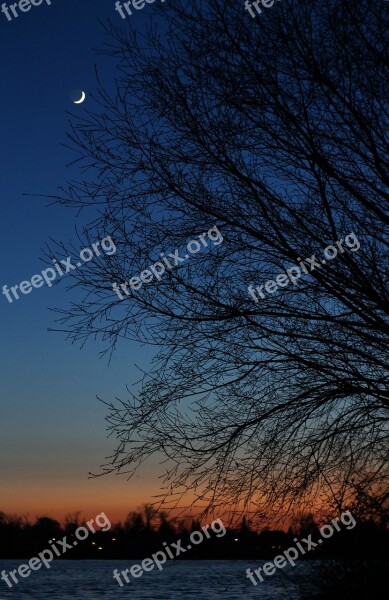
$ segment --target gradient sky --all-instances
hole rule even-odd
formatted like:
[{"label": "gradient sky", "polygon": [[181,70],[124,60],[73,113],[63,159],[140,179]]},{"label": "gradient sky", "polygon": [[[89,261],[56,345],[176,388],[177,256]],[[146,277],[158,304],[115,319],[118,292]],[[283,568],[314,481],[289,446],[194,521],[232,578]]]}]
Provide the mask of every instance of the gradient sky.
[{"label": "gradient sky", "polygon": [[[67,342],[64,335],[47,331],[54,326],[55,315],[48,308],[68,306],[71,298],[63,281],[57,287],[36,289],[11,304],[0,294],[1,335],[0,340],[1,377],[0,382],[1,415],[0,424],[0,511],[36,515],[47,514],[60,519],[65,513],[81,510],[87,519],[103,511],[113,520],[117,520],[159,491],[156,464],[144,467],[140,476],[130,481],[114,475],[93,480],[88,479],[88,471],[95,471],[115,446],[115,439],[106,438],[105,420],[106,410],[96,399],[97,394],[106,400],[126,396],[125,385],[134,383],[138,377],[134,362],[146,367],[151,356],[150,351],[130,341],[121,345],[110,365],[98,356],[102,347],[97,343],[89,343],[81,350]],[[30,197],[23,194],[50,194],[77,174],[77,169],[65,166],[75,156],[60,145],[65,142],[68,118],[66,111],[81,112],[88,106],[88,101],[78,106],[71,103],[71,93],[76,89],[84,89],[88,95],[95,90],[94,64],[98,63],[108,89],[113,77],[112,64],[94,55],[92,49],[102,45],[103,35],[98,20],[110,19],[118,25],[126,25],[130,19],[136,28],[142,29],[152,13],[153,5],[134,13],[126,22],[114,11],[114,0],[52,0],[51,7],[45,3],[9,22],[0,12],[0,44],[2,60],[2,93],[0,97],[0,189],[1,217],[0,287],[18,284],[43,270],[41,249],[49,238],[61,241],[75,240],[75,212],[59,206],[49,206],[45,198]]]}]

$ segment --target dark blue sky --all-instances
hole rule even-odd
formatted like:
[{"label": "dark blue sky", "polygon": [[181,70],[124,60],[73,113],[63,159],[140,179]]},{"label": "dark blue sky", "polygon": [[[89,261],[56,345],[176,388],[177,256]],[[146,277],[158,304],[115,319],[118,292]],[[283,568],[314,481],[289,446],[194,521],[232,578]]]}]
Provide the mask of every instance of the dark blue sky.
[{"label": "dark blue sky", "polygon": [[[110,365],[99,357],[100,344],[89,344],[82,350],[69,344],[63,335],[47,332],[55,317],[48,307],[67,306],[71,298],[63,280],[59,286],[38,288],[9,305],[4,295],[0,295],[1,340],[0,345],[1,375],[0,468],[0,511],[36,514],[46,512],[59,516],[65,512],[81,508],[88,518],[104,510],[115,517],[123,514],[142,500],[148,500],[151,489],[157,492],[157,484],[151,482],[152,467],[144,471],[142,481],[127,483],[124,478],[111,477],[88,481],[87,476],[114,446],[114,441],[105,439],[105,409],[95,398],[96,393],[106,399],[125,395],[125,384],[134,383],[137,378],[134,362],[145,367],[150,353],[130,341],[121,347]],[[28,196],[23,194],[50,194],[77,174],[77,167],[65,168],[74,155],[60,144],[65,143],[68,118],[66,111],[83,112],[91,103],[90,95],[95,89],[94,63],[98,63],[107,88],[114,76],[111,62],[95,56],[92,49],[102,45],[103,33],[98,21],[109,19],[121,26],[131,24],[141,31],[153,10],[152,4],[123,21],[115,10],[113,0],[53,0],[50,7],[45,2],[9,22],[0,12],[0,42],[2,61],[2,92],[0,98],[0,180],[1,218],[0,287],[17,285],[45,268],[40,259],[45,242],[52,238],[65,241],[75,240],[76,213],[57,205],[49,206],[47,199]],[[77,88],[87,92],[87,101],[80,105],[72,105],[71,94]]]}]

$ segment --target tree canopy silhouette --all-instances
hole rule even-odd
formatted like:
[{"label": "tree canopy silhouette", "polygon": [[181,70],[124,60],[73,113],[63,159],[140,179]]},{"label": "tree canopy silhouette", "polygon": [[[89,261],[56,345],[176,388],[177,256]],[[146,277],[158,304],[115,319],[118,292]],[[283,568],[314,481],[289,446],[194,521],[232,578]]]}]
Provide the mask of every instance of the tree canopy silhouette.
[{"label": "tree canopy silhouette", "polygon": [[[108,426],[118,440],[117,451],[102,468],[131,475],[146,458],[163,456],[164,491],[176,504],[188,490],[194,490],[202,507],[222,511],[240,507],[261,515],[270,506],[273,512],[317,500],[324,487],[345,499],[349,485],[386,485],[388,476],[388,374],[387,370],[388,306],[385,226],[387,222],[388,147],[385,137],[388,119],[387,7],[378,2],[283,0],[254,20],[247,15],[240,3],[222,0],[190,1],[156,7],[158,21],[145,36],[108,25],[105,52],[118,65],[114,92],[108,92],[100,80],[97,108],[72,121],[69,138],[86,173],[55,196],[63,204],[90,212],[90,220],[82,235],[84,246],[109,233],[117,244],[117,252],[71,274],[86,293],[84,299],[63,310],[59,320],[72,341],[83,342],[90,336],[100,335],[112,352],[120,338],[143,340],[159,347],[152,368],[126,398],[108,403]],[[225,241],[166,272],[158,283],[148,283],[120,298],[111,290],[113,282],[124,283],[160,258],[216,224]],[[248,285],[260,285],[353,232],[360,244],[358,252],[347,251],[301,277],[296,285],[285,286],[255,303],[247,292]],[[64,245],[55,252],[69,255]]]}]

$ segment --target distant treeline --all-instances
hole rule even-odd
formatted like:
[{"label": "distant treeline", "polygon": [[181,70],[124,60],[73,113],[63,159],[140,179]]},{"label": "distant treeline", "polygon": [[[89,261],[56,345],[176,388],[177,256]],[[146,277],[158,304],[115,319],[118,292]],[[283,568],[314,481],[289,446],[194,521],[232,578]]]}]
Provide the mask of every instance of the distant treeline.
[{"label": "distant treeline", "polygon": [[[165,513],[154,511],[150,505],[144,505],[141,511],[130,513],[124,523],[113,524],[108,531],[97,531],[65,553],[62,559],[142,559],[161,549],[163,542],[171,543],[181,539],[183,548],[188,546],[190,533],[201,528],[205,524],[195,520],[169,520]],[[294,520],[288,532],[266,528],[255,532],[244,518],[237,528],[226,528],[227,532],[223,537],[212,536],[182,555],[176,559],[270,559],[284,550],[296,544],[295,538],[301,540],[310,535],[313,541],[320,538],[319,527],[311,514],[305,514]],[[76,539],[74,533],[77,528],[85,524],[79,513],[67,516],[62,524],[55,520],[45,516],[37,518],[33,523],[24,517],[13,516],[0,512],[0,559],[28,558],[36,555],[49,546],[49,541],[62,540],[65,535],[69,543]],[[359,518],[354,529],[348,530],[344,528],[306,554],[305,559],[326,558],[389,558],[389,536],[386,523],[378,523],[373,519],[363,520]]]}]

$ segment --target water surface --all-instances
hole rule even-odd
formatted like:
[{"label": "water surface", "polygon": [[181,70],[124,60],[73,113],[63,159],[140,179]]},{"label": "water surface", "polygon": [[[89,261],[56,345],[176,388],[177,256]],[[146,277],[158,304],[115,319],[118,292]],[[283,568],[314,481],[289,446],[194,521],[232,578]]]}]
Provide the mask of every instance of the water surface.
[{"label": "water surface", "polygon": [[[247,579],[245,571],[249,567],[253,570],[266,561],[171,561],[165,564],[163,571],[155,570],[145,573],[139,578],[135,579],[130,576],[130,583],[121,588],[113,578],[113,569],[123,570],[140,561],[111,560],[107,561],[85,560],[79,561],[63,560],[53,561],[51,569],[42,568],[23,579],[17,575],[20,582],[11,589],[0,579],[0,600],[119,600],[123,598],[134,600],[184,600],[188,598],[194,598],[201,600],[296,600],[300,598],[296,582],[303,574],[306,565],[297,565],[295,569],[278,571],[272,576],[255,586]],[[0,561],[0,571],[4,569],[8,572],[16,567],[26,561],[12,560]]]}]

